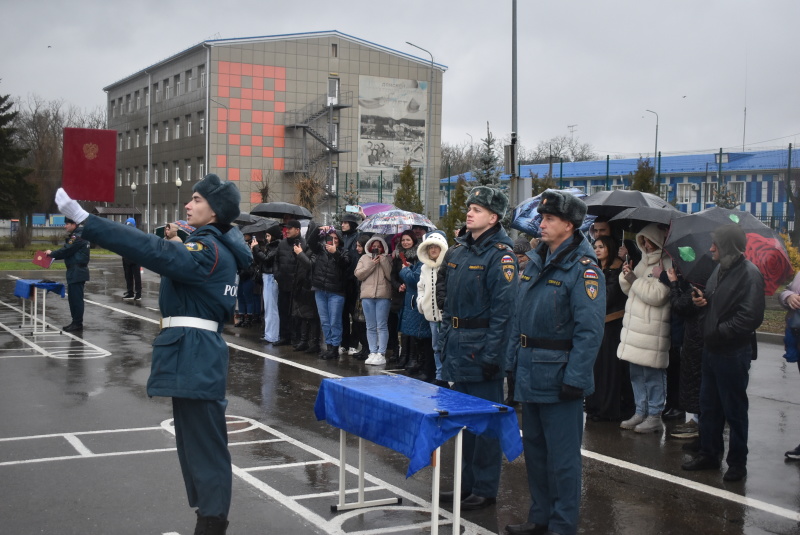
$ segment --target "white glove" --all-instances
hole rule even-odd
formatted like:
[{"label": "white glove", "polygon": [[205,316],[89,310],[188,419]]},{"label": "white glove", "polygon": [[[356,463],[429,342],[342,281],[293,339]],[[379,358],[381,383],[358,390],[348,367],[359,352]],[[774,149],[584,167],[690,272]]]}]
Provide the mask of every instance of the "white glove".
[{"label": "white glove", "polygon": [[62,187],[57,190],[55,198],[56,203],[60,211],[63,215],[79,224],[88,218],[89,213],[82,208],[77,201],[71,199]]}]

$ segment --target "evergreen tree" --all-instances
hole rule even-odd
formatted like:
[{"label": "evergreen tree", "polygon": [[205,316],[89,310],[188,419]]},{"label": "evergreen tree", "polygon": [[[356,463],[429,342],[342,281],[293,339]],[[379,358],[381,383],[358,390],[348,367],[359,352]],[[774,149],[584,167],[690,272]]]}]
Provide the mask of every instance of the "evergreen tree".
[{"label": "evergreen tree", "polygon": [[450,202],[446,215],[441,218],[437,226],[446,233],[448,242],[452,244],[454,240],[457,230],[462,227],[466,219],[466,203],[468,196],[468,185],[463,175],[460,175],[457,182],[456,187],[452,193]]},{"label": "evergreen tree", "polygon": [[482,144],[478,156],[478,166],[472,170],[472,175],[476,178],[478,185],[500,187],[501,164],[497,154],[496,146],[497,141],[489,129],[489,125],[487,122],[487,137],[481,140]]},{"label": "evergreen tree", "polygon": [[399,209],[420,214],[423,214],[424,208],[417,190],[418,186],[415,171],[407,161],[400,173],[398,178],[399,183],[395,193],[394,201],[394,205]]},{"label": "evergreen tree", "polygon": [[27,151],[19,147],[16,141],[14,123],[18,113],[10,111],[13,105],[9,95],[0,95],[0,218],[6,219],[15,217],[20,219],[19,234],[20,239],[14,241],[15,246],[22,246],[27,243],[28,239],[24,223],[33,214],[33,208],[37,201],[38,189],[36,185],[25,180],[32,170],[18,165],[27,155]]},{"label": "evergreen tree", "polygon": [[652,166],[648,158],[639,158],[636,171],[629,174],[631,182],[631,189],[640,191],[646,193],[658,194],[658,188],[655,182],[655,170]]}]

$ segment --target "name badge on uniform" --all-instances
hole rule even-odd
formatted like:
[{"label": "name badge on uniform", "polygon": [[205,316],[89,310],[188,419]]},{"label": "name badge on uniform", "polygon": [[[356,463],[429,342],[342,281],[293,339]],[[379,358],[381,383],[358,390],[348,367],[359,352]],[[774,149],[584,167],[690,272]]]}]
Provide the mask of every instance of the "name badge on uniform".
[{"label": "name badge on uniform", "polygon": [[478,270],[482,271],[485,270],[485,266],[481,265],[469,265],[468,269],[471,270]]},{"label": "name badge on uniform", "polygon": [[551,279],[547,281],[547,285],[551,285],[559,287],[562,285],[562,281],[554,280],[555,279]]},{"label": "name badge on uniform", "polygon": [[452,262],[448,262],[447,265],[448,267],[453,269],[457,268],[457,264]]},{"label": "name badge on uniform", "polygon": [[532,277],[529,275],[525,275],[524,273],[520,275],[520,279],[525,282],[530,281]]},{"label": "name badge on uniform", "polygon": [[204,250],[204,247],[202,243],[196,242],[188,242],[184,244],[187,249],[188,250],[192,252],[198,252]]}]

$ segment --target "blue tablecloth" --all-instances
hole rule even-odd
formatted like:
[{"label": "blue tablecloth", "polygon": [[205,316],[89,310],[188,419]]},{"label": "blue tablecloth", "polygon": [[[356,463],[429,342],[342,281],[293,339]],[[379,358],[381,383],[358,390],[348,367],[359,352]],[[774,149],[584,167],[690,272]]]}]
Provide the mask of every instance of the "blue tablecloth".
[{"label": "blue tablecloth", "polygon": [[507,459],[514,460],[523,450],[517,418],[513,408],[402,376],[368,376],[323,380],[315,404],[315,414],[318,420],[325,420],[330,424],[347,432],[402,453],[410,459],[407,477],[428,465],[435,449],[457,434],[464,427],[474,434],[498,438]]},{"label": "blue tablecloth", "polygon": [[45,283],[38,279],[32,280],[19,279],[16,282],[14,293],[15,296],[27,299],[31,298],[34,287],[58,294],[63,298],[66,296],[64,283],[52,282]]}]

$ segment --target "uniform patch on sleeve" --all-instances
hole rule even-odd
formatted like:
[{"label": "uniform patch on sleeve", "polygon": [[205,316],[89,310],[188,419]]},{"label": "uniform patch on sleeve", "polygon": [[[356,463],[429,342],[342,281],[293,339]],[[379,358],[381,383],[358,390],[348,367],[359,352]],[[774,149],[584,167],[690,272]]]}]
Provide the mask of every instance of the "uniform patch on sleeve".
[{"label": "uniform patch on sleeve", "polygon": [[520,277],[521,280],[526,282],[531,280],[532,277],[529,275],[521,274]]},{"label": "uniform patch on sleeve", "polygon": [[599,280],[599,276],[596,270],[589,268],[584,271],[584,276],[583,274],[584,279],[590,279]]},{"label": "uniform patch on sleeve", "polygon": [[192,252],[197,252],[201,251],[205,248],[203,244],[199,242],[187,242],[184,244],[187,249],[188,250]]},{"label": "uniform patch on sleeve", "polygon": [[599,294],[599,282],[596,280],[591,280],[585,279],[585,290],[587,295],[590,299],[595,300]]},{"label": "uniform patch on sleeve", "polygon": [[508,255],[504,255],[501,259],[501,264],[507,264],[509,263],[513,264],[514,263],[514,259],[512,256]]}]

